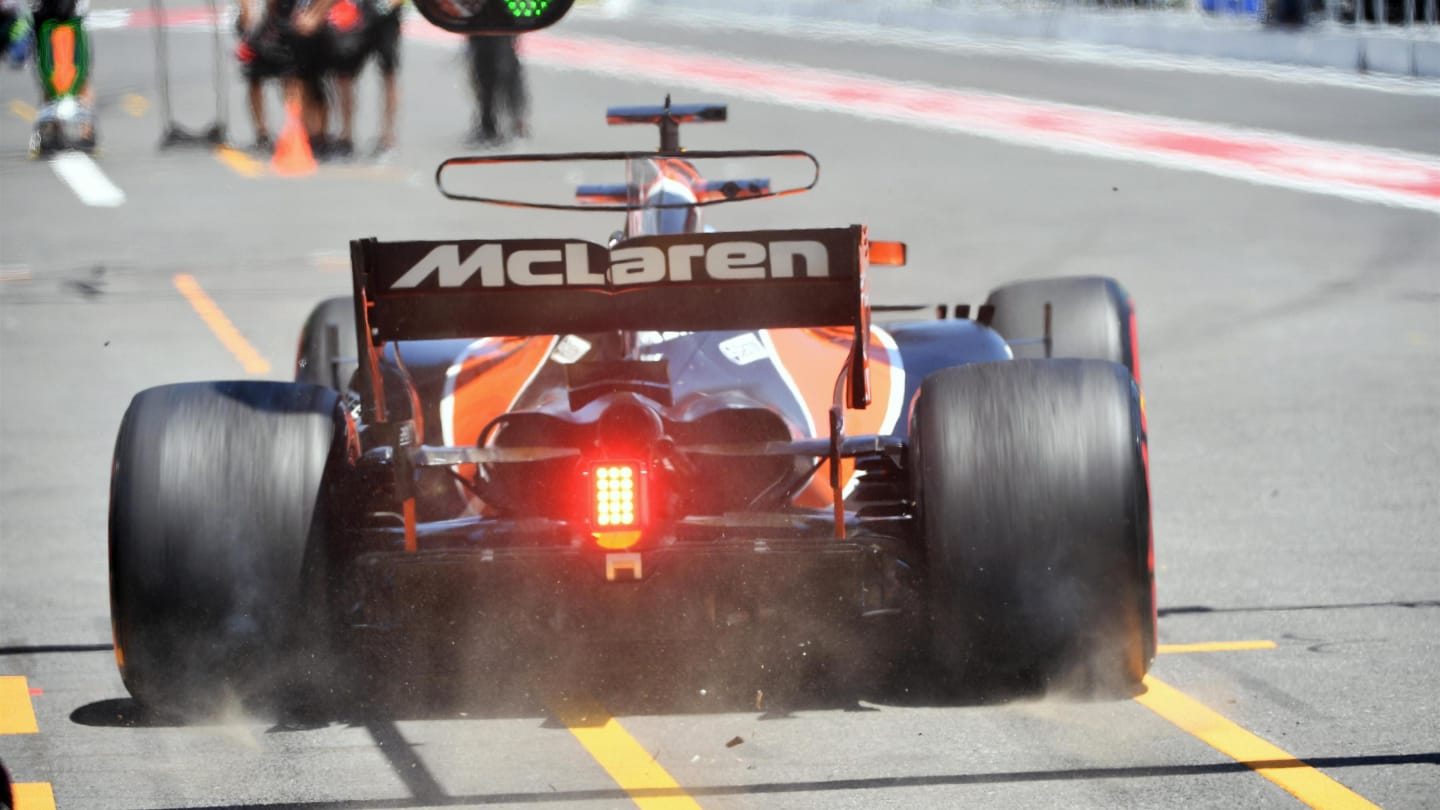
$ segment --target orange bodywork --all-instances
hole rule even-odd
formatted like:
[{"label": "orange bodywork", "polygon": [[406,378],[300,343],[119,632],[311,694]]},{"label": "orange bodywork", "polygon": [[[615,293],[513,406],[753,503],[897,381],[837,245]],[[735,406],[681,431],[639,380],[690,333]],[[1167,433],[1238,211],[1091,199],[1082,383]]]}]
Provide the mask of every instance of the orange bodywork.
[{"label": "orange bodywork", "polygon": [[453,418],[447,442],[452,445],[472,446],[477,443],[481,432],[494,418],[510,410],[525,387],[549,356],[556,339],[552,336],[520,338],[487,338],[473,345],[461,361],[453,389]]},{"label": "orange bodywork", "polygon": [[[523,338],[488,338],[471,345],[451,373],[454,383],[450,398],[445,441],[451,445],[472,446],[478,443],[482,429],[498,416],[513,409],[525,389],[549,357],[557,339],[554,335]],[[826,435],[837,375],[849,356],[853,333],[849,328],[800,328],[768,330],[782,373],[789,376],[818,436]],[[898,402],[904,383],[898,357],[872,330],[869,350],[872,404],[868,409],[845,411],[845,431],[848,436],[878,434],[891,429],[900,415],[894,412],[903,406]],[[797,504],[816,508],[833,504],[827,461],[796,500]],[[841,481],[848,481],[855,471],[853,461],[842,461]]]},{"label": "orange bodywork", "polygon": [[[818,436],[825,436],[833,401],[837,374],[848,358],[853,339],[853,331],[847,328],[771,329],[770,334],[780,362],[790,374],[816,427]],[[893,402],[903,383],[898,358],[877,337],[872,329],[869,350],[872,405],[864,410],[847,409],[845,413],[845,433],[850,436],[880,434],[899,416],[889,412],[900,405]],[[823,463],[808,486],[795,500],[799,506],[821,507],[832,504],[833,500],[829,482],[829,461]],[[849,481],[854,472],[853,459],[841,462],[841,483]]]}]

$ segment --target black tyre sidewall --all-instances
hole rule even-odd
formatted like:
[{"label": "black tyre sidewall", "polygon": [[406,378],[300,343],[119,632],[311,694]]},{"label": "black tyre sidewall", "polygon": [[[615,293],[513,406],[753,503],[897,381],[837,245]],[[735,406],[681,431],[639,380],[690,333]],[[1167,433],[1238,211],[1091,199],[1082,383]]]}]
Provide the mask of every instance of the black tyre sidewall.
[{"label": "black tyre sidewall", "polygon": [[329,612],[327,535],[354,439],[332,390],[290,383],[238,381],[160,386],[139,393],[126,411],[117,440],[111,482],[110,555],[112,619],[122,678],[132,695],[153,708],[181,713],[204,712],[226,695],[276,699],[304,681],[326,675],[318,671]]},{"label": "black tyre sidewall", "polygon": [[12,781],[4,765],[3,761],[0,761],[0,808],[7,810],[13,810],[14,806],[14,802],[12,786]]},{"label": "black tyre sidewall", "polygon": [[[1044,306],[1051,303],[1051,357],[1102,360],[1126,366],[1134,377],[1139,380],[1139,354],[1134,331],[1134,307],[1131,297],[1116,280],[1107,277],[1088,276],[1038,279],[1012,283],[992,290],[986,302],[995,308],[989,325],[1010,341],[1032,341],[1044,338]],[[1047,357],[1044,343],[1024,343],[1011,346],[1016,359],[1034,359]]]},{"label": "black tyre sidewall", "polygon": [[912,467],[926,552],[934,655],[952,683],[1051,688],[1069,686],[1104,695],[1134,691],[1154,656],[1154,606],[1144,442],[1136,386],[1124,367],[1104,362],[1072,360],[1023,360],[958,367],[935,373],[924,381],[912,415]]},{"label": "black tyre sidewall", "polygon": [[[358,363],[358,349],[353,298],[347,297],[329,298],[316,305],[303,326],[297,350],[295,381],[343,390],[348,386],[352,374]],[[334,328],[333,344],[328,331]]]}]

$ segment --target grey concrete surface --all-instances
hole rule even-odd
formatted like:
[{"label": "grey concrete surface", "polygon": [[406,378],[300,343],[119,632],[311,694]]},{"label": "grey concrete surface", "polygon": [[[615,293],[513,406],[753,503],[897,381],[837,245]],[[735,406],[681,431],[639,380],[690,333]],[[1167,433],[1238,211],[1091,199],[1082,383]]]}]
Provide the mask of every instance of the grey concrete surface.
[{"label": "grey concrete surface", "polygon": [[914,82],[1153,115],[1157,115],[1429,153],[1440,153],[1440,82],[1432,83],[1434,92],[1424,92],[1425,86],[1379,84],[1385,93],[1363,83],[1325,83],[1320,72],[1268,75],[1262,65],[1238,75],[1207,70],[1205,65],[1139,60],[1071,59],[1044,49],[996,48],[987,43],[941,39],[921,43],[907,42],[905,37],[868,38],[863,30],[805,27],[794,33],[741,20],[726,21],[713,13],[700,18],[655,20],[634,9],[616,18],[600,14],[578,15],[566,21],[568,31],[634,40],[683,51],[725,54],[783,64],[798,64]]},{"label": "grey concrete surface", "polygon": [[[1004,280],[1051,274],[1105,273],[1121,279],[1137,300],[1151,436],[1162,643],[1273,639],[1276,650],[1161,655],[1154,674],[1385,808],[1433,807],[1440,756],[1437,710],[1440,622],[1440,233],[1433,215],[1128,163],[1085,158],[835,114],[733,101],[731,123],[686,132],[691,147],[806,146],[826,164],[820,187],[805,197],[715,210],[717,227],[869,223],[875,236],[908,241],[912,266],[874,274],[875,301],[977,300]],[[109,649],[106,514],[110,454],[121,415],[134,392],[157,383],[245,376],[172,285],[175,273],[191,273],[283,380],[302,319],[316,300],[348,290],[340,256],[348,239],[560,234],[602,239],[615,225],[606,215],[554,217],[444,202],[428,185],[435,163],[461,148],[470,110],[455,47],[406,41],[401,154],[393,165],[327,165],[309,179],[243,178],[204,151],[160,152],[149,33],[116,30],[96,35],[105,60],[99,86],[106,143],[98,164],[129,196],[119,209],[84,207],[44,164],[24,160],[25,122],[0,108],[0,675],[28,677],[41,733],[0,737],[0,756],[18,780],[51,782],[60,808],[631,806],[611,777],[533,699],[464,716],[283,725],[239,713],[218,725],[183,727],[135,723]],[[1297,799],[1134,702],[943,705],[912,695],[868,692],[843,706],[796,699],[755,711],[745,678],[722,690],[699,675],[687,683],[644,682],[600,693],[631,735],[704,807],[1296,807]],[[1168,111],[1205,120],[1299,126],[1315,136],[1422,149],[1428,118],[1404,102],[1352,88],[1272,97],[1262,80],[1227,79],[1232,92]],[[606,104],[657,102],[669,88],[640,76],[624,81],[532,68],[533,139],[515,147],[538,151],[649,146],[648,130],[604,127]],[[975,60],[986,87],[1134,110],[1159,106],[1162,93],[1095,69],[1082,99],[1067,69],[1047,76],[1010,59]],[[177,111],[188,122],[210,118],[205,39],[173,37]],[[885,74],[892,60],[919,81],[966,85],[947,59],[880,48],[854,57],[853,70]],[[797,42],[788,59],[828,66],[853,58],[850,47]],[[377,97],[371,74],[362,82],[361,144],[373,137]],[[28,77],[2,73],[0,102],[33,98]],[[676,28],[673,42],[726,53],[716,42]],[[237,91],[230,106],[234,138],[249,138]],[[1348,121],[1352,105],[1374,118],[1369,137]],[[150,100],[138,116],[125,111],[129,93]],[[634,33],[637,43],[666,39],[659,27]],[[585,687],[581,673],[545,674]]]}]

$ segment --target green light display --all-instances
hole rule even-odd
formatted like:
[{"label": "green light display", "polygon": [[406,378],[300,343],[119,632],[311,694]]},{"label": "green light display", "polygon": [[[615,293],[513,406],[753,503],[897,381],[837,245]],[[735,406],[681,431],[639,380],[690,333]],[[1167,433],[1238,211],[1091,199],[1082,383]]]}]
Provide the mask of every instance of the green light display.
[{"label": "green light display", "polygon": [[543,15],[552,0],[506,0],[507,8],[514,18],[531,18]]}]

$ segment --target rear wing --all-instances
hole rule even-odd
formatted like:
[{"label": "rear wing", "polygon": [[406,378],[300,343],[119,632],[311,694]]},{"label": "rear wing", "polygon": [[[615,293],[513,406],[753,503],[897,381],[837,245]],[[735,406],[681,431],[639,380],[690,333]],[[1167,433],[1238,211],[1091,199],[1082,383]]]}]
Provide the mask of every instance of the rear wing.
[{"label": "rear wing", "polygon": [[671,105],[668,96],[663,106],[642,105],[638,106],[618,106],[608,108],[606,112],[607,124],[611,125],[636,124],[658,124],[667,119],[675,123],[708,123],[725,122],[727,118],[727,105],[718,103],[704,103]]},{"label": "rear wing", "polygon": [[705,123],[726,122],[728,114],[726,105],[711,103],[672,105],[668,93],[662,106],[646,106],[614,107],[607,109],[607,125],[639,124],[653,124],[658,126],[660,135],[660,151],[665,152],[680,152],[679,125],[683,123]]},{"label": "rear wing", "polygon": [[383,242],[371,238],[351,242],[359,346],[369,348],[369,362],[361,365],[362,391],[374,391],[384,344],[393,341],[645,330],[670,331],[834,326],[854,328],[855,338],[851,361],[841,377],[849,380],[846,398],[853,408],[869,405],[867,358],[869,319],[866,285],[869,245],[865,226],[650,236],[628,239],[610,249],[582,240],[534,239]]}]

